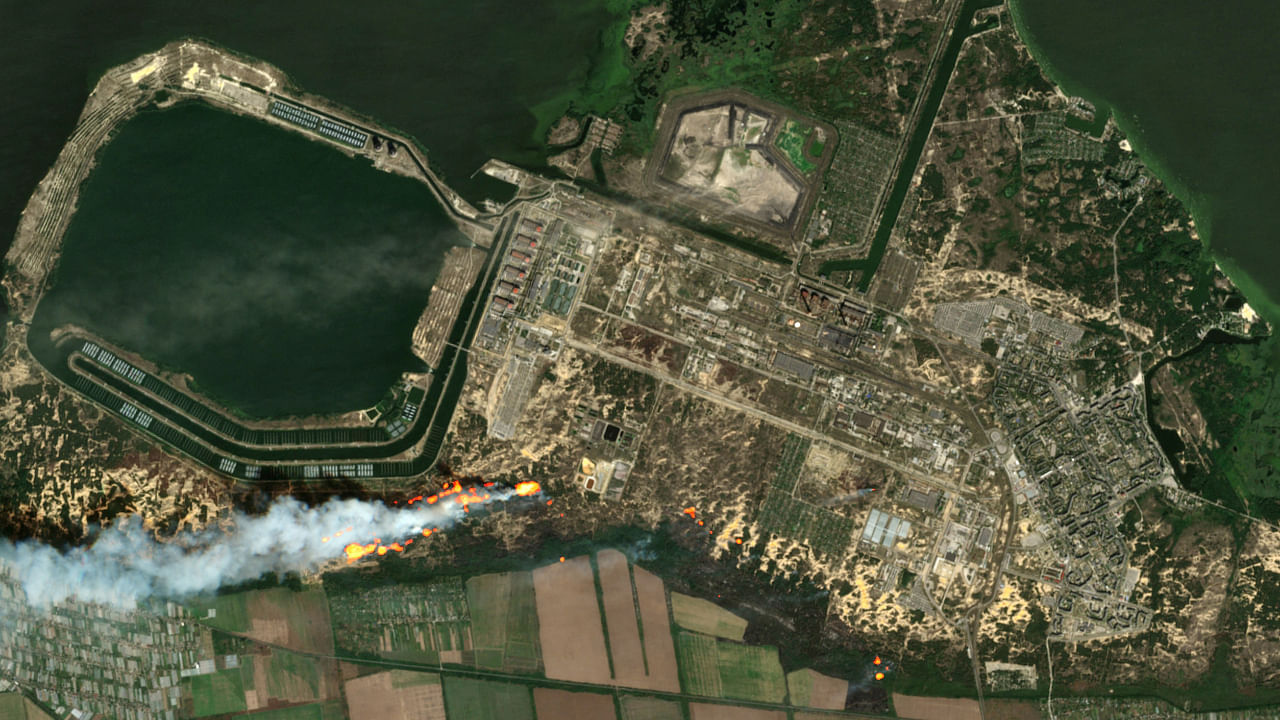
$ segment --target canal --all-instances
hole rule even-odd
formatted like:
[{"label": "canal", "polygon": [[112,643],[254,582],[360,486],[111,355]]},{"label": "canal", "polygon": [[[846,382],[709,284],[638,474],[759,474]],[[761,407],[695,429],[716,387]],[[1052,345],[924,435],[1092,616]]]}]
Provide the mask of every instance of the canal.
[{"label": "canal", "polygon": [[950,78],[966,38],[991,26],[985,23],[975,27],[973,20],[978,10],[1001,5],[1000,0],[966,0],[958,14],[953,31],[940,59],[934,81],[924,99],[919,118],[908,140],[908,144],[888,196],[867,256],[861,259],[828,261],[819,266],[819,273],[823,275],[838,271],[859,271],[857,290],[863,293],[867,291],[883,257],[926,143],[932,131],[933,123],[949,84]]}]

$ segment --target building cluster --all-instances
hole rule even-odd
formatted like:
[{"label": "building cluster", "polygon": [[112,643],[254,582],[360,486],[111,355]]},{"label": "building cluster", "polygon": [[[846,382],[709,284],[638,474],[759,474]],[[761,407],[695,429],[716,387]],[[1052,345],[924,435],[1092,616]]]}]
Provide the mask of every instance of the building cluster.
[{"label": "building cluster", "polygon": [[1016,498],[1039,520],[1034,530],[1044,564],[1036,579],[1055,588],[1050,599],[1050,636],[1073,640],[1140,632],[1150,624],[1151,610],[1128,601],[1139,574],[1129,566],[1128,540],[1119,530],[1126,502],[1166,476],[1168,467],[1146,427],[1142,390],[1130,383],[1091,400],[1077,396],[1073,390],[1048,376],[1007,367],[1000,372],[992,400],[1015,455],[1006,460]]},{"label": "building cluster", "polygon": [[[824,433],[889,459],[957,479],[969,463],[967,448],[976,430],[959,417],[955,407],[933,394],[886,381],[880,366],[890,345],[903,329],[896,318],[874,307],[789,276],[785,269],[743,265],[721,250],[684,238],[669,245],[640,241],[612,289],[611,308],[618,308],[621,316],[667,334],[690,349],[681,378],[706,385],[700,378],[715,377],[717,368],[729,363],[748,369],[785,386],[812,412],[820,414],[817,426]],[[655,292],[667,295],[672,304],[654,307]],[[783,415],[779,406],[764,408]],[[681,288],[672,298],[669,287]]]},{"label": "building cluster", "polygon": [[47,609],[30,606],[22,588],[0,568],[0,682],[16,686],[58,717],[90,718],[98,715],[126,720],[171,720],[182,715],[183,694],[180,682],[185,672],[196,668],[208,652],[203,646],[201,628],[192,622],[183,607],[168,602],[149,609],[123,611],[100,605],[66,601]]},{"label": "building cluster", "polygon": [[525,211],[516,223],[506,247],[498,249],[507,256],[489,300],[489,310],[478,331],[475,346],[490,353],[477,356],[477,362],[491,365],[500,387],[495,415],[489,424],[488,434],[496,439],[509,440],[516,434],[520,417],[540,374],[557,359],[563,345],[559,321],[569,315],[595,255],[595,244],[607,229],[607,214],[602,212],[592,216],[581,209],[574,197],[556,195]]}]

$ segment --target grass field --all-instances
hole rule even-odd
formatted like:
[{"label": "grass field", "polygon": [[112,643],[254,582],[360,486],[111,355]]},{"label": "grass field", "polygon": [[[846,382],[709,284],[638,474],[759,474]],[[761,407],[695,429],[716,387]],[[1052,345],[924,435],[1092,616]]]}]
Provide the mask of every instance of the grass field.
[{"label": "grass field", "polygon": [[783,702],[787,692],[786,681],[776,647],[742,645],[726,642],[718,642],[717,647],[723,697],[768,702]]},{"label": "grass field", "polygon": [[706,600],[672,592],[671,597],[671,604],[674,621],[679,627],[696,632],[741,642],[748,624],[746,620]]},{"label": "grass field", "polygon": [[[253,639],[302,651],[330,653],[334,650],[327,599],[321,590],[296,591],[280,587],[195,600],[189,604],[194,613],[203,623],[215,628],[248,635]],[[206,617],[209,609],[217,611],[213,617]]]},{"label": "grass field", "polygon": [[321,699],[321,674],[319,669],[311,658],[284,651],[273,651],[267,666],[267,693],[272,698],[296,702]]},{"label": "grass field", "polygon": [[241,711],[247,709],[240,669],[232,668],[208,674],[195,676],[190,679],[191,690],[194,702],[194,717],[203,717]]},{"label": "grass field", "polygon": [[393,670],[363,677],[350,679],[344,684],[350,720],[446,720],[441,681],[438,674]]},{"label": "grass field", "polygon": [[343,720],[345,715],[341,702],[331,701],[256,712],[249,716],[255,720]]},{"label": "grass field", "polygon": [[681,687],[687,693],[712,697],[722,697],[722,687],[719,666],[719,658],[716,639],[709,636],[686,632],[680,632],[677,641],[677,654]]},{"label": "grass field", "polygon": [[775,144],[788,158],[796,168],[806,175],[812,172],[816,167],[815,163],[807,156],[805,150],[813,133],[813,128],[799,123],[789,118],[775,139]]},{"label": "grass field", "polygon": [[0,720],[26,720],[25,700],[21,694],[17,693],[4,693],[0,695]]},{"label": "grass field", "polygon": [[249,634],[256,639],[277,644],[298,651],[331,654],[334,648],[332,631],[327,599],[323,591],[316,589],[297,592],[284,588],[274,588],[250,593],[247,601],[251,627]]},{"label": "grass field", "polygon": [[507,630],[506,669],[513,671],[534,671],[541,667],[541,656],[538,615],[532,573],[528,572],[511,573],[511,599],[507,617]]},{"label": "grass field", "polygon": [[257,687],[257,657],[250,655],[241,655],[241,681],[244,685],[244,692],[256,691]]},{"label": "grass field", "polygon": [[797,706],[839,710],[844,708],[848,689],[848,682],[842,679],[826,676],[809,669],[802,669],[788,673],[786,677],[790,704]]},{"label": "grass field", "polygon": [[522,672],[535,672],[541,667],[538,622],[532,576],[528,571],[476,576],[466,581],[466,597],[471,619],[470,630],[476,665],[489,669]]},{"label": "grass field", "polygon": [[446,713],[449,718],[463,718],[467,720],[533,720],[534,716],[532,697],[528,687],[514,684],[476,680],[468,678],[444,677],[444,693]]},{"label": "grass field", "polygon": [[683,715],[679,703],[647,697],[625,696],[621,697],[622,715],[621,720],[683,720]]},{"label": "grass field", "polygon": [[813,678],[809,670],[798,670],[787,674],[786,678],[789,695],[789,704],[796,706],[809,706],[813,688]]},{"label": "grass field", "polygon": [[[196,617],[201,619],[203,623],[212,627],[232,632],[245,632],[249,630],[250,624],[247,603],[248,593],[238,593],[230,595],[224,595],[213,598],[191,601],[189,605]],[[214,617],[207,617],[210,610],[214,611]]]},{"label": "grass field", "polygon": [[[477,652],[477,663],[484,667],[501,668],[501,651],[506,645],[506,620],[510,599],[510,574],[503,573],[475,576],[466,581],[467,600],[472,618],[473,642]],[[479,662],[479,656],[482,651],[490,652],[496,649],[499,653],[497,666]]]}]

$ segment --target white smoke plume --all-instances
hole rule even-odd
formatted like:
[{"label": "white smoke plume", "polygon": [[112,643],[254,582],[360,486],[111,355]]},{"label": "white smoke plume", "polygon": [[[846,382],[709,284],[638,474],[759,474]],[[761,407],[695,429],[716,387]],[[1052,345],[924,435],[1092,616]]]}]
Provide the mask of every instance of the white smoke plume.
[{"label": "white smoke plume", "polygon": [[[422,536],[423,528],[447,528],[463,515],[463,506],[452,502],[402,507],[352,500],[331,500],[312,509],[289,497],[275,501],[266,513],[257,517],[234,512],[229,528],[211,528],[198,532],[187,532],[159,542],[133,518],[126,518],[100,531],[91,544],[63,551],[31,540],[15,544],[0,540],[0,565],[20,584],[32,606],[46,607],[68,600],[105,604],[130,610],[147,597],[181,599],[261,577],[268,572],[310,571],[344,556],[343,548],[348,542],[368,543],[377,538],[386,544]],[[493,493],[490,502],[510,498],[510,491]],[[333,534],[351,527],[338,538]]]}]

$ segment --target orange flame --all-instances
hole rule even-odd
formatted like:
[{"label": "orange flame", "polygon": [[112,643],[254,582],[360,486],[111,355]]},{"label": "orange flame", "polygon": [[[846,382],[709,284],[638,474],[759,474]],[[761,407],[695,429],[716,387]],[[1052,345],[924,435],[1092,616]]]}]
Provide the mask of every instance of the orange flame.
[{"label": "orange flame", "polygon": [[[455,496],[454,501],[466,512],[470,511],[469,505],[489,501],[492,497],[490,493],[481,491],[474,487],[464,489],[459,481],[443,482],[441,492],[425,497],[418,495],[407,500],[407,505],[424,500],[429,504],[434,504],[451,496]],[[413,540],[409,539],[384,545],[380,538],[375,538],[369,543],[350,543],[343,547],[347,562],[351,563],[371,554],[384,556],[389,552],[403,552]],[[526,481],[516,484],[515,491],[517,495],[528,496],[541,492],[541,485],[535,481]],[[322,539],[323,543],[347,533],[354,532],[354,527],[348,527]],[[440,531],[439,527],[421,529],[421,536],[427,537]],[[494,486],[495,482],[487,482],[482,486],[486,488]]]},{"label": "orange flame", "polygon": [[880,656],[876,655],[873,661],[874,666],[875,665],[881,665],[882,663]]},{"label": "orange flame", "polygon": [[400,543],[393,543],[389,545],[383,545],[379,539],[367,544],[352,543],[347,545],[344,550],[348,563],[352,563],[361,558],[371,554],[375,554],[379,556],[383,556],[392,551],[397,552],[403,552],[405,546]]},{"label": "orange flame", "polygon": [[373,552],[377,549],[377,543],[371,543],[363,545],[356,543],[350,543],[343,549],[347,557],[347,562],[351,563]]},{"label": "orange flame", "polygon": [[687,507],[681,512],[687,515],[692,518],[696,518],[696,511],[694,507]]},{"label": "orange flame", "polygon": [[879,680],[883,680],[885,678],[885,674],[882,672],[877,672],[875,675],[875,679],[879,681]]}]

